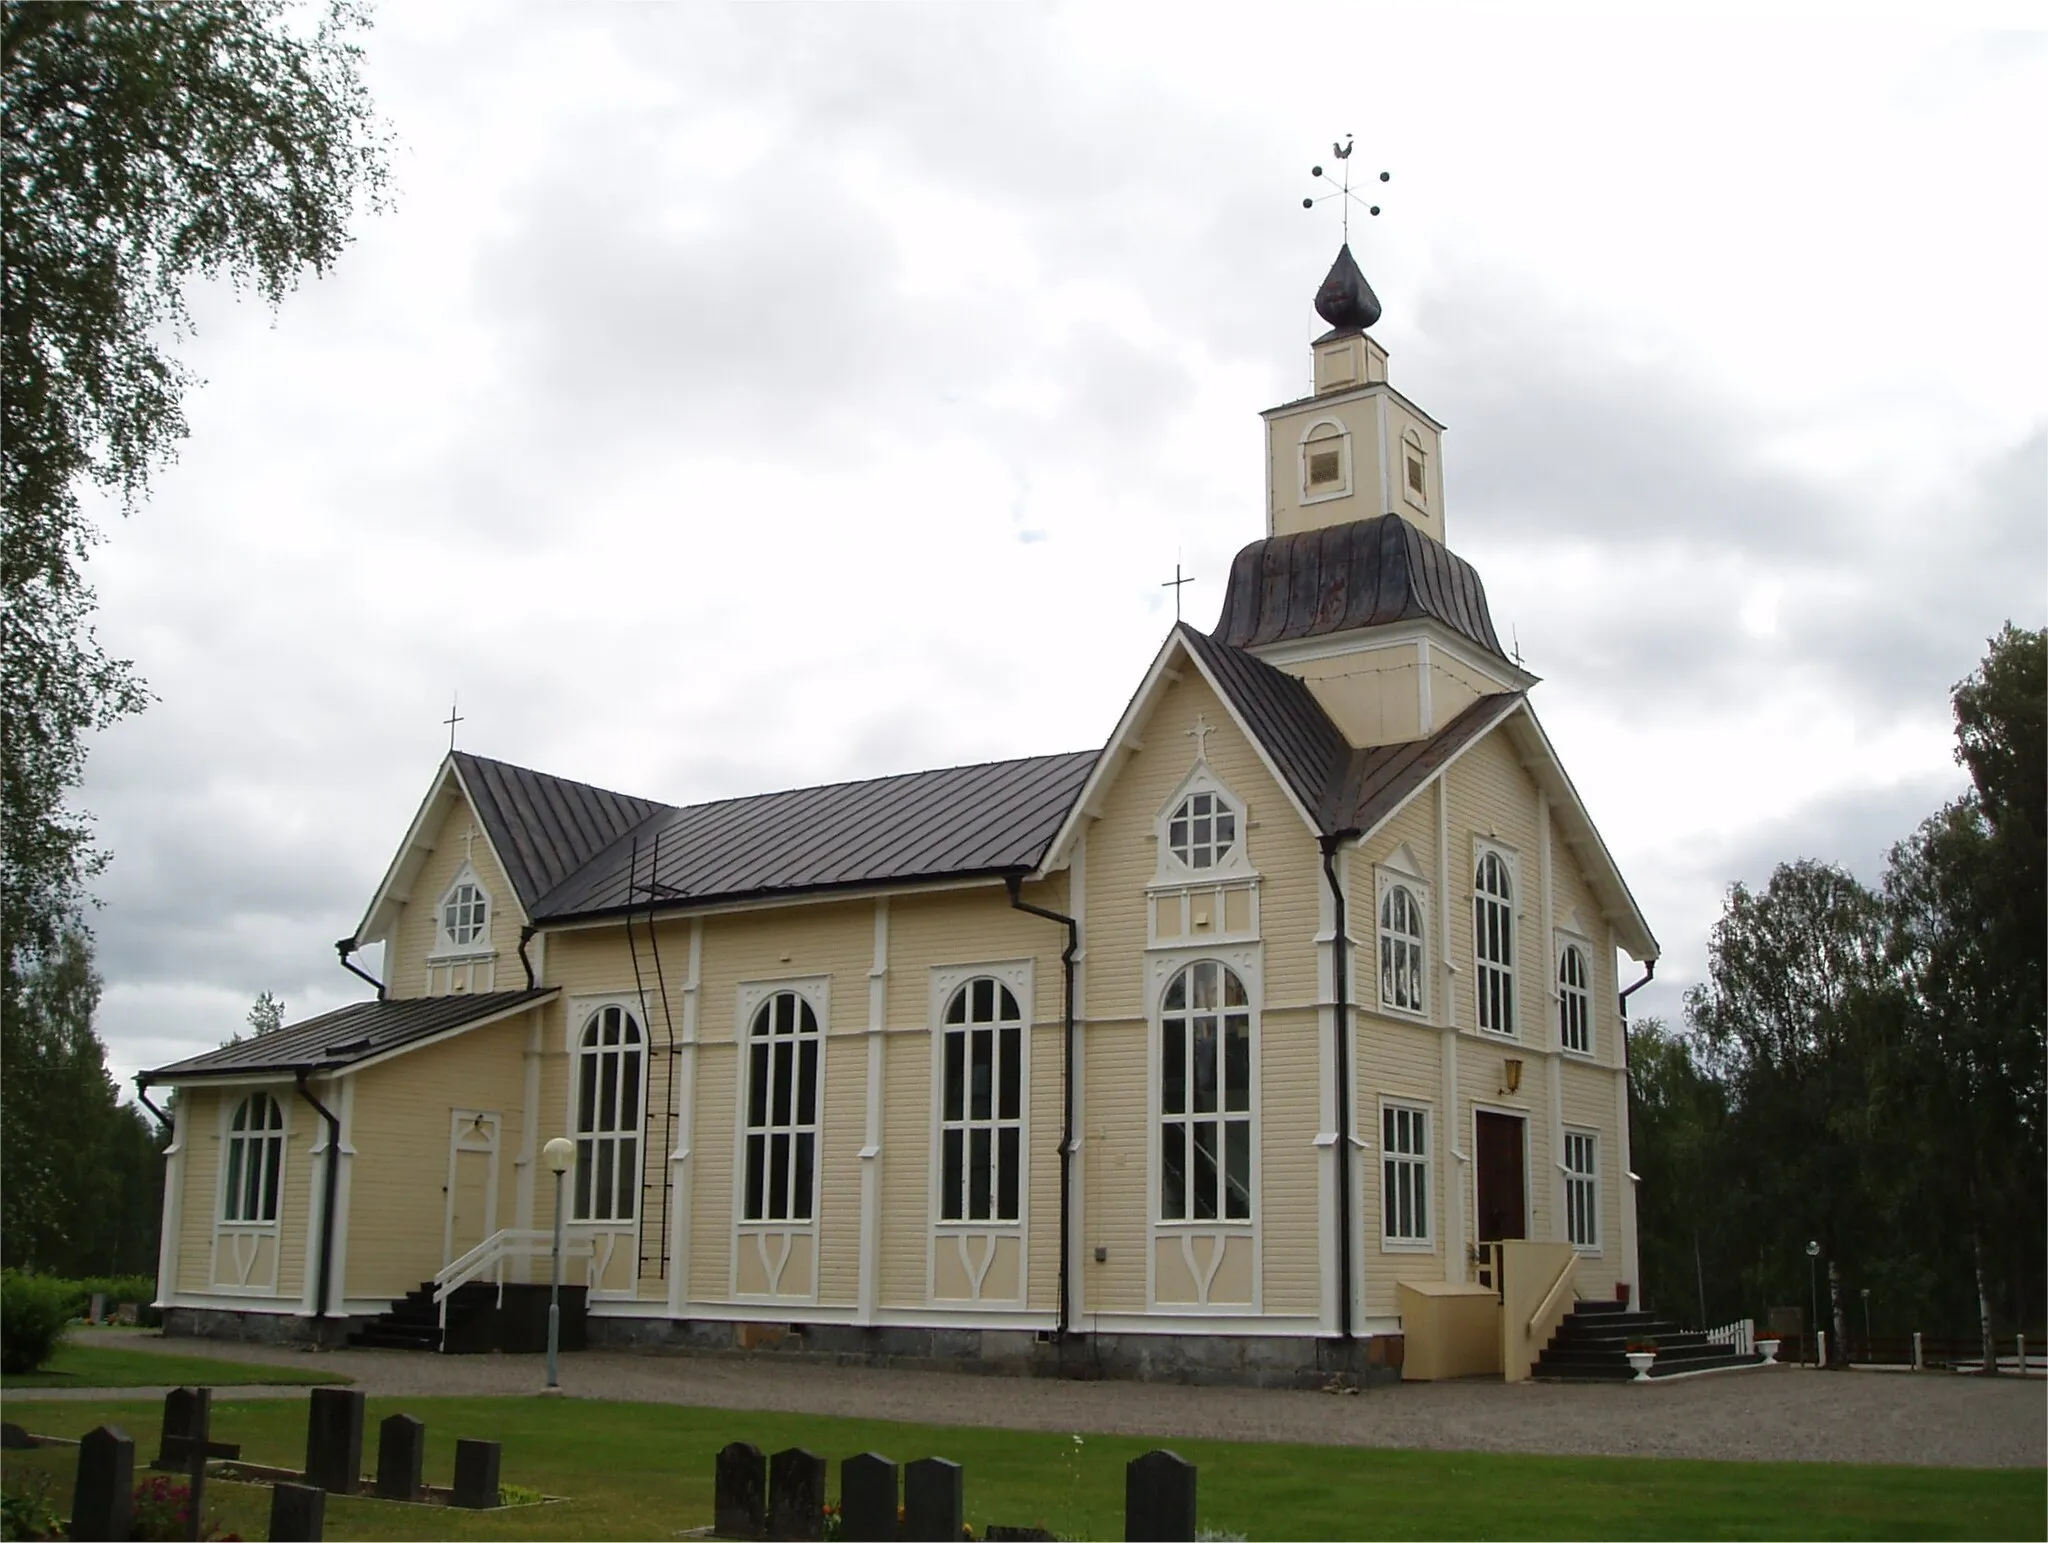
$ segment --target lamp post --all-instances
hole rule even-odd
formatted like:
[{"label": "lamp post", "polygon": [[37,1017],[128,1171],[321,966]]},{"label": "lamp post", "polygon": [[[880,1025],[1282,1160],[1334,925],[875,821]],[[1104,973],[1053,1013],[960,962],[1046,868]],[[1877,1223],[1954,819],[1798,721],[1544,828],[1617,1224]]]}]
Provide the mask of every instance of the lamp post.
[{"label": "lamp post", "polygon": [[1862,1288],[1860,1293],[1866,1321],[1866,1342],[1865,1353],[1866,1359],[1874,1360],[1870,1347],[1873,1338],[1871,1324],[1870,1300],[1872,1291],[1867,1286]]},{"label": "lamp post", "polygon": [[1821,1247],[1816,1239],[1806,1245],[1806,1252],[1809,1259],[1810,1287],[1810,1310],[1809,1331],[1814,1337],[1816,1368],[1820,1365],[1818,1332],[1817,1283],[1817,1259]]},{"label": "lamp post", "polygon": [[575,1161],[575,1147],[568,1138],[556,1137],[547,1142],[543,1150],[544,1160],[554,1176],[554,1208],[550,1302],[548,1316],[547,1391],[558,1391],[557,1362],[559,1343],[559,1302],[563,1232],[563,1179]]}]

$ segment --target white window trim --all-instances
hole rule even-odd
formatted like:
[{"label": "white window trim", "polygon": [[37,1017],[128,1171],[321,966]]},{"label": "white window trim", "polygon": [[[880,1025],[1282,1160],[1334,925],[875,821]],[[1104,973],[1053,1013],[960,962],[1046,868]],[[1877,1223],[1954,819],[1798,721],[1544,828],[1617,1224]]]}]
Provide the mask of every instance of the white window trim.
[{"label": "white window trim", "polygon": [[[1031,1071],[1034,1018],[1033,961],[1026,959],[971,965],[935,966],[930,971],[929,1021],[931,1037],[931,1089],[929,1219],[931,1227],[940,1232],[983,1231],[1024,1234],[1028,1226],[1032,1169],[1031,1122]],[[1021,1046],[1019,1215],[1014,1221],[947,1219],[942,1216],[943,1059],[946,1028],[942,1017],[954,993],[969,981],[984,977],[994,979],[1014,993],[1021,1012],[1022,1042]]]},{"label": "white window trim", "polygon": [[[1249,853],[1249,807],[1216,774],[1204,758],[1200,758],[1155,813],[1154,826],[1157,854],[1154,880],[1148,888],[1154,890],[1202,886],[1224,880],[1258,878]],[[1236,821],[1236,838],[1231,848],[1214,866],[1194,869],[1173,853],[1169,830],[1175,813],[1192,794],[1208,792],[1228,807]]]},{"label": "white window trim", "polygon": [[[1380,1246],[1383,1253],[1416,1254],[1433,1254],[1437,1247],[1436,1219],[1439,1207],[1435,1184],[1436,1171],[1435,1156],[1437,1122],[1433,1105],[1424,1100],[1384,1097],[1379,1102],[1379,1117],[1376,1135],[1380,1148],[1380,1201],[1381,1223]],[[1397,1237],[1386,1233],[1386,1167],[1389,1162],[1404,1162],[1420,1166],[1422,1171],[1426,1226],[1420,1238]],[[1385,1143],[1385,1115],[1392,1108],[1419,1113],[1423,1116],[1424,1150],[1419,1159],[1411,1154],[1393,1152]]]},{"label": "white window trim", "polygon": [[1582,1258],[1599,1258],[1604,1256],[1604,1232],[1602,1212],[1601,1159],[1601,1143],[1598,1131],[1582,1127],[1566,1126],[1562,1130],[1568,1152],[1570,1138],[1577,1137],[1590,1141],[1592,1147],[1593,1165],[1590,1174],[1571,1169],[1560,1152],[1559,1168],[1564,1175],[1565,1205],[1565,1231],[1569,1239],[1572,1187],[1576,1182],[1588,1185],[1591,1191],[1591,1216],[1595,1240],[1589,1244],[1573,1243],[1574,1251]]},{"label": "white window trim", "polygon": [[[1409,1021],[1430,1022],[1433,999],[1433,952],[1431,946],[1431,887],[1425,880],[1403,868],[1383,865],[1376,868],[1372,962],[1376,986],[1374,997],[1381,1013]],[[1417,906],[1421,925],[1421,1002],[1417,1008],[1402,1008],[1388,1002],[1381,988],[1380,953],[1383,942],[1380,915],[1390,890],[1397,886],[1407,889]]]},{"label": "white window trim", "polygon": [[[496,898],[470,862],[466,862],[442,892],[434,908],[433,919],[435,943],[425,960],[429,965],[455,963],[495,958],[497,951],[492,940],[498,915]],[[472,885],[483,900],[485,911],[483,927],[477,939],[467,944],[455,942],[445,928],[446,907],[458,889],[465,884]]]},{"label": "white window trim", "polygon": [[[1471,932],[1472,996],[1473,1026],[1479,1033],[1503,1042],[1522,1043],[1525,1016],[1521,1002],[1522,903],[1524,893],[1518,852],[1492,838],[1474,835],[1468,873],[1468,915]],[[1497,901],[1497,897],[1486,895],[1477,887],[1480,864],[1489,853],[1500,858],[1505,865],[1511,892],[1506,905],[1511,929],[1507,965],[1509,1001],[1515,1028],[1506,1032],[1480,1023],[1481,984],[1485,970],[1502,968],[1490,961],[1482,962],[1479,951],[1480,939],[1476,906],[1479,900]]]},{"label": "white window trim", "polygon": [[564,1179],[564,1226],[584,1232],[630,1233],[635,1241],[635,1273],[637,1278],[637,1245],[646,1204],[646,1184],[649,1168],[647,1146],[651,1131],[647,1102],[652,1062],[651,1024],[644,1002],[636,992],[619,992],[571,999],[565,1019],[564,1040],[568,1061],[565,1095],[564,1130],[573,1144],[580,1135],[576,1105],[583,1032],[594,1015],[608,1007],[617,1007],[629,1014],[640,1030],[641,1042],[638,1138],[636,1142],[637,1168],[634,1216],[630,1219],[581,1220],[574,1217],[574,1176]]},{"label": "white window trim", "polygon": [[[1396,478],[1406,502],[1425,512],[1429,510],[1428,490],[1431,478],[1430,455],[1419,433],[1411,427],[1403,430],[1399,443],[1402,460]],[[1420,463],[1423,474],[1423,489],[1419,492],[1409,483],[1407,472],[1407,462],[1411,451]]]},{"label": "white window trim", "polygon": [[[1553,971],[1551,997],[1557,1018],[1556,1037],[1560,1053],[1581,1061],[1597,1061],[1599,1042],[1595,1004],[1593,952],[1591,942],[1579,933],[1559,928],[1553,942]],[[1585,1006],[1586,1046],[1582,1049],[1567,1046],[1564,1042],[1561,1019],[1562,1003],[1566,989],[1563,979],[1563,965],[1566,951],[1574,947],[1579,952],[1584,978],[1583,991]]]},{"label": "white window trim", "polygon": [[[1353,452],[1353,437],[1349,426],[1337,418],[1324,415],[1305,425],[1299,438],[1297,456],[1300,505],[1304,507],[1349,497],[1353,492],[1355,458]],[[1336,435],[1314,442],[1318,445],[1334,445],[1338,450],[1340,461],[1340,482],[1334,489],[1311,493],[1308,464],[1311,438],[1318,430],[1327,427],[1337,429]]]}]

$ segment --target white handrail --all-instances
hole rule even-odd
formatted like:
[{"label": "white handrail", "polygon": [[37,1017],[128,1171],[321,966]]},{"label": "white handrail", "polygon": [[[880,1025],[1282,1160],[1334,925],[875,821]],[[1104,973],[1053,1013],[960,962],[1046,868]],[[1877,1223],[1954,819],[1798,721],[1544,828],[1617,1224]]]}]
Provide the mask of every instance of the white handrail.
[{"label": "white handrail", "polygon": [[[447,1302],[459,1288],[494,1270],[502,1301],[505,1262],[512,1258],[549,1256],[553,1250],[553,1234],[546,1229],[500,1229],[435,1274],[433,1299],[438,1306],[440,1326],[446,1330]],[[589,1237],[572,1235],[564,1238],[563,1258],[594,1258],[594,1248]]]}]

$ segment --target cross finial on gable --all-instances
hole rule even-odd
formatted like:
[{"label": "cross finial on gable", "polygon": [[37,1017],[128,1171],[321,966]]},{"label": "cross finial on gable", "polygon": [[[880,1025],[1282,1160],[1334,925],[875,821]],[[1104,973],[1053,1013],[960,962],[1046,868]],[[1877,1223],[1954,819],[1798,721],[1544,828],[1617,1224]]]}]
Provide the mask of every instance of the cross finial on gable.
[{"label": "cross finial on gable", "polygon": [[473,862],[473,841],[478,832],[473,820],[469,824],[464,836],[465,846],[465,864]]},{"label": "cross finial on gable", "polygon": [[459,696],[451,700],[451,712],[449,718],[442,721],[450,730],[449,749],[451,753],[456,749],[456,725],[465,720],[458,710]]},{"label": "cross finial on gable", "polygon": [[1206,737],[1214,731],[1214,726],[1208,723],[1204,714],[1198,712],[1194,721],[1194,726],[1185,733],[1196,739],[1198,760],[1206,761]]}]

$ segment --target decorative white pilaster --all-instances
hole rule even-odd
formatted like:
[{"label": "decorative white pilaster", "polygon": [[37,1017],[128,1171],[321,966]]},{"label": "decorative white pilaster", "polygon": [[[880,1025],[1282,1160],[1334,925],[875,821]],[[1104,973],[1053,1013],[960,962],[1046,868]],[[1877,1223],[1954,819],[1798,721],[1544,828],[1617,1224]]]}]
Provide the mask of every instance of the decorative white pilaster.
[{"label": "decorative white pilaster", "polygon": [[685,1317],[691,1255],[692,1191],[696,1069],[699,1039],[699,1001],[702,966],[704,920],[700,917],[691,919],[687,973],[683,987],[683,1021],[681,1038],[670,1061],[676,1135],[668,1160],[671,1247],[667,1307],[672,1317]]},{"label": "decorative white pilaster", "polygon": [[859,1250],[859,1273],[856,1322],[865,1325],[874,1323],[879,1299],[879,1244],[882,1221],[882,1163],[886,1060],[886,1010],[889,943],[889,900],[884,896],[874,902],[872,963],[868,975],[867,1066],[864,1143],[859,1153],[861,1164],[861,1200]]}]

